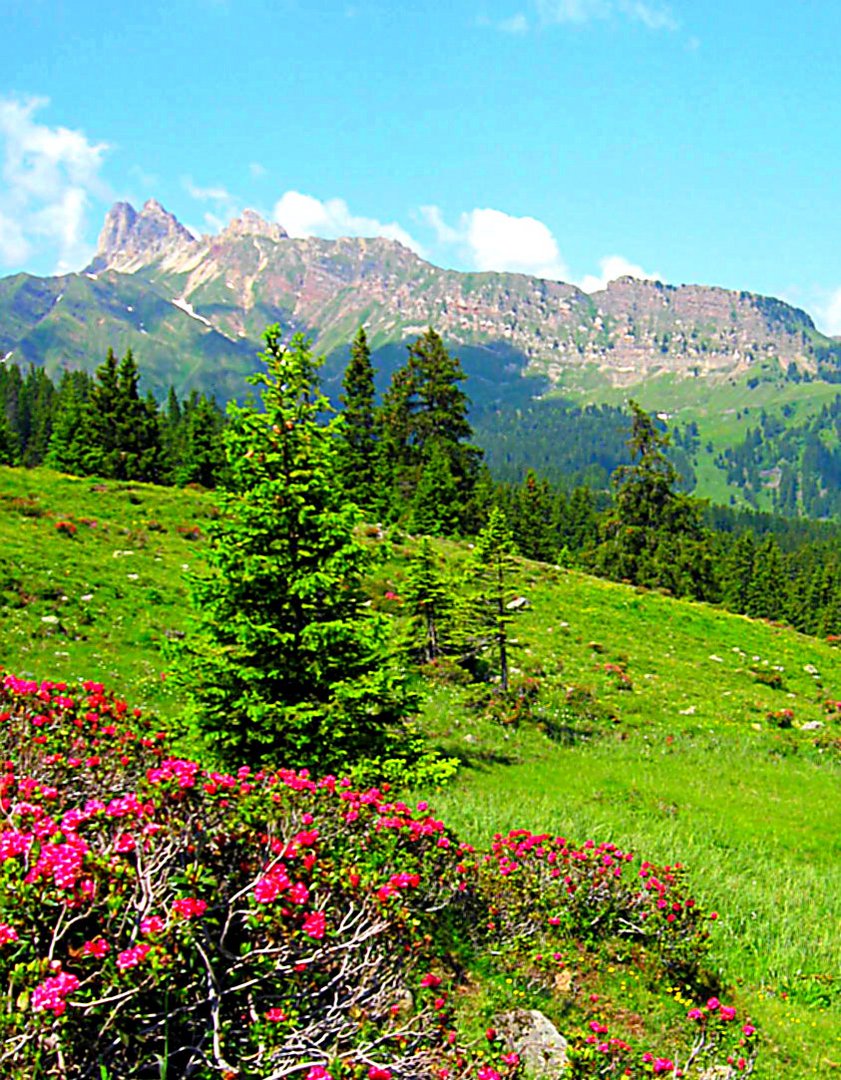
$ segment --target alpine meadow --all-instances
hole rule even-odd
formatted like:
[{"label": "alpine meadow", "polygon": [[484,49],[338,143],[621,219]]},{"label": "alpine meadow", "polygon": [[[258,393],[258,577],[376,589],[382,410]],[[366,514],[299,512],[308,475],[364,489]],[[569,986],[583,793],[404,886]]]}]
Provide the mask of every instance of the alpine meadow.
[{"label": "alpine meadow", "polygon": [[0,130],[0,1080],[832,1080],[841,1074],[841,225],[838,209],[841,10],[834,5],[691,4],[686,0],[465,0],[454,5],[206,0],[112,5],[4,4]]}]

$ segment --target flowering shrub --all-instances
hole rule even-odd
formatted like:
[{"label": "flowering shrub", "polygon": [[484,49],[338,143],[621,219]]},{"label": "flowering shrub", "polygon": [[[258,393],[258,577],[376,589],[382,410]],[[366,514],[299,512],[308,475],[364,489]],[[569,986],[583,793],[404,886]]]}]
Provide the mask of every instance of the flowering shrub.
[{"label": "flowering shrub", "polygon": [[766,714],[767,721],[778,728],[787,729],[792,727],[794,719],[794,711],[789,708],[779,710],[771,711]]},{"label": "flowering shrub", "polygon": [[490,906],[492,930],[509,943],[526,944],[530,954],[555,957],[555,949],[565,937],[592,944],[611,936],[637,943],[656,958],[664,977],[688,979],[706,985],[701,963],[708,950],[708,916],[688,891],[684,870],[680,864],[658,867],[606,842],[597,845],[592,840],[578,846],[565,838],[516,830],[505,836],[497,835],[479,867],[480,890]]},{"label": "flowering shrub", "polygon": [[76,525],[72,521],[66,520],[59,520],[55,526],[56,531],[61,535],[66,536],[71,538],[75,536],[78,530]]},{"label": "flowering shrub", "polygon": [[[527,961],[539,971],[536,946],[549,955],[574,938],[580,947],[610,932],[655,956],[663,971],[694,978],[705,943],[705,917],[688,894],[680,867],[657,868],[607,844],[576,844],[523,832],[496,837],[489,853],[479,854],[457,840],[422,802],[414,809],[390,796],[386,787],[357,790],[349,780],[286,770],[214,772],[175,754],[165,732],[94,682],[76,688],[4,677],[0,690],[0,972],[8,1004],[0,1016],[0,1073],[13,1080],[49,1075],[84,1078],[157,1076],[163,1061],[170,1076],[210,1078],[281,1077],[292,1074],[312,1080],[394,1080],[416,1076],[512,1080],[521,1070],[517,1053],[497,1040],[471,1040],[461,1032],[455,988],[466,946],[502,954],[512,970]],[[608,1062],[623,1062],[624,1075],[649,1075],[665,1057],[648,1048],[621,1051],[619,1036],[589,1042],[591,1031],[573,1044],[578,1062],[597,1060],[599,1070],[573,1074],[605,1076]],[[685,1041],[684,1068],[708,1062],[738,1026],[726,1007],[708,1001]],[[755,1040],[747,1022],[724,1050],[749,1071]]]},{"label": "flowering shrub", "polygon": [[202,539],[203,533],[198,525],[176,525],[176,533],[184,539],[188,541],[196,541]]},{"label": "flowering shrub", "polygon": [[[738,1019],[736,1008],[721,1004],[717,998],[711,996],[704,1005],[692,1007],[685,1015],[691,1029],[691,1042],[685,1054],[673,1057],[655,1054],[649,1050],[641,1052],[623,1039],[611,1035],[608,1024],[594,1019],[589,1023],[587,1031],[580,1033],[573,1043],[572,1058],[572,1077],[577,1078],[607,1077],[640,1078],[659,1075],[670,1078],[694,1076],[711,1077],[722,1080],[749,1076],[753,1071],[757,1053],[756,1029],[749,1019]],[[712,1062],[719,1062],[710,1069]]]},{"label": "flowering shrub", "polygon": [[466,901],[454,864],[466,853],[438,820],[390,800],[382,790],[359,792],[332,777],[315,782],[302,772],[216,774],[171,754],[165,737],[95,683],[80,692],[6,677],[0,698],[0,744],[5,763],[0,782],[4,818],[0,831],[0,974],[15,1008],[3,1014],[2,1075],[23,1078],[53,1067],[71,1076],[140,1076],[157,1057],[167,1057],[173,1076],[280,1075],[305,1061],[388,1062],[392,1068],[419,1068],[441,1038],[434,1010],[421,1008],[407,1016],[390,1010],[408,992],[415,968],[429,965],[437,928],[447,929],[443,912]]}]

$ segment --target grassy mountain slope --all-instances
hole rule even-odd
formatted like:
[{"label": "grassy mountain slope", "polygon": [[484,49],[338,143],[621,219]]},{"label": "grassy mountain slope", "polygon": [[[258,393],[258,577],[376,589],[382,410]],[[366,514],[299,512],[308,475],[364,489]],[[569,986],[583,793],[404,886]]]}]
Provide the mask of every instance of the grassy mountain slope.
[{"label": "grassy mountain slope", "polygon": [[[518,586],[532,605],[516,617],[513,665],[542,682],[536,722],[503,728],[469,708],[465,688],[445,684],[428,692],[422,720],[431,738],[465,763],[453,785],[428,796],[469,839],[517,826],[616,842],[653,858],[686,863],[699,898],[721,913],[713,931],[714,961],[738,990],[739,1005],[759,1022],[767,1042],[756,1075],[767,1078],[832,1076],[841,1061],[841,848],[841,805],[837,797],[841,752],[841,723],[824,702],[841,699],[841,653],[827,643],[719,611],[532,563],[520,563]],[[160,647],[189,624],[183,571],[202,566],[203,528],[214,513],[210,497],[197,492],[71,479],[45,471],[0,470],[0,661],[8,670],[37,677],[95,678],[117,686],[133,700],[173,719],[179,712]],[[616,955],[599,970],[574,970],[572,989],[598,991],[631,1016],[651,1004],[628,962]],[[411,542],[399,540],[371,583],[372,603],[402,621],[401,591]],[[438,554],[456,566],[467,557],[465,547],[442,542]]]}]

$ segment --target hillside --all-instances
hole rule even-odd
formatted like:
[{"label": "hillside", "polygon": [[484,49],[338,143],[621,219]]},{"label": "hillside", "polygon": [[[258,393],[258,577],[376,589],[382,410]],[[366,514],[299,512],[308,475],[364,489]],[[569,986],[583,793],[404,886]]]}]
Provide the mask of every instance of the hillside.
[{"label": "hillside", "polygon": [[[757,1077],[829,1076],[841,1057],[838,971],[841,967],[838,775],[841,732],[836,702],[841,698],[841,653],[826,643],[717,610],[523,561],[517,583],[529,603],[513,627],[520,644],[511,662],[542,685],[534,718],[517,726],[501,727],[469,707],[470,688],[445,683],[426,690],[423,724],[432,739],[464,762],[452,787],[428,795],[462,834],[472,841],[515,826],[611,841],[663,862],[684,861],[700,901],[720,914],[712,929],[713,961],[738,989],[738,1005],[758,1022],[765,1040]],[[8,670],[32,677],[93,678],[118,686],[132,700],[174,720],[179,707],[160,648],[189,627],[183,571],[201,566],[205,523],[215,514],[209,497],[198,493],[70,479],[41,470],[0,470],[0,539],[3,611],[0,661]],[[399,536],[369,589],[374,606],[392,615],[399,632],[405,565],[412,543]],[[623,955],[614,953],[597,977],[605,1001],[643,1003]],[[466,557],[464,547],[442,542],[436,550],[454,566]],[[573,967],[571,985],[594,990],[596,974]]]}]

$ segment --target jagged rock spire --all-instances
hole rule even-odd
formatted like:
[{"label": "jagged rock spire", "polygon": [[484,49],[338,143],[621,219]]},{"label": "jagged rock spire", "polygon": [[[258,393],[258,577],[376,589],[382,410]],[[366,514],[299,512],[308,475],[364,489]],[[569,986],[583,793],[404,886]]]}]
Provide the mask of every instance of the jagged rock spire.
[{"label": "jagged rock spire", "polygon": [[141,265],[146,265],[174,252],[196,246],[197,242],[190,232],[156,200],[148,199],[139,214],[128,202],[117,202],[109,211],[99,238],[96,254],[88,270],[93,272],[105,269],[114,269],[130,271]]}]

